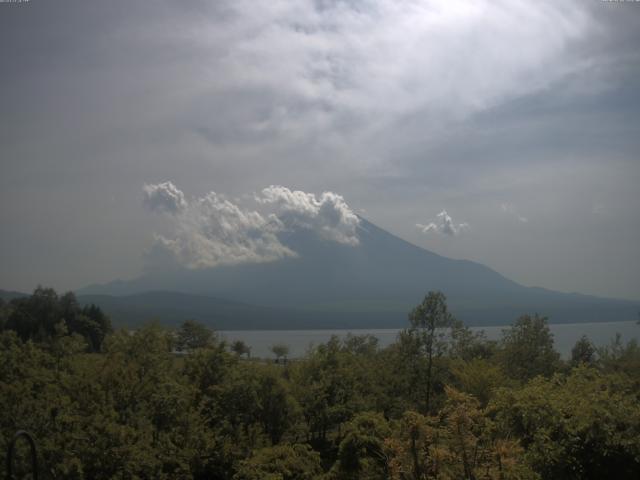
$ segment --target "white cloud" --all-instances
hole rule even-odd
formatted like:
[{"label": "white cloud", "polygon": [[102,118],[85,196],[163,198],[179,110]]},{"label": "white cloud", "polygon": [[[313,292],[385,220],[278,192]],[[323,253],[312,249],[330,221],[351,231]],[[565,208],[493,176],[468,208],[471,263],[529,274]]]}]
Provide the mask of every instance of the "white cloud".
[{"label": "white cloud", "polygon": [[523,223],[527,223],[528,222],[528,218],[523,216],[518,212],[516,207],[512,204],[504,203],[500,205],[500,209],[503,213],[508,214],[516,218],[519,222]]},{"label": "white cloud", "polygon": [[416,226],[424,233],[429,233],[433,232],[450,236],[455,236],[469,229],[469,224],[465,222],[457,224],[453,221],[452,217],[444,210],[437,215],[437,221],[426,224],[417,223]]},{"label": "white cloud", "polygon": [[228,200],[222,195],[212,192],[201,198],[186,202],[182,193],[170,183],[157,185],[145,185],[145,202],[152,210],[173,213],[170,217],[173,234],[172,239],[157,234],[148,258],[152,263],[175,264],[194,269],[236,264],[269,262],[299,255],[280,241],[278,234],[286,229],[302,228],[314,231],[323,239],[355,246],[358,242],[356,231],[359,220],[340,195],[325,191],[318,199],[314,194],[291,190],[280,186],[270,186],[254,197],[267,211],[262,213],[239,205]]},{"label": "white cloud", "polygon": [[168,181],[160,184],[145,184],[143,188],[144,195],[143,204],[152,211],[163,212],[174,214],[181,212],[188,206],[184,196],[183,192],[176,188],[172,182]]},{"label": "white cloud", "polygon": [[[229,129],[234,125],[252,139],[267,131],[294,139],[306,135],[317,137],[318,130],[329,131],[339,136],[347,132],[384,132],[389,124],[418,112],[438,125],[496,105],[505,100],[540,90],[585,67],[589,63],[570,49],[571,45],[588,37],[596,23],[578,1],[479,1],[449,0],[337,2],[287,1],[257,3],[249,0],[236,0],[227,6],[235,21],[204,23],[192,31],[194,44],[212,52],[210,70],[215,77],[204,95],[242,93],[250,99],[270,97],[268,102],[259,102],[255,109],[232,109],[225,118]],[[222,44],[225,55],[214,55]]]},{"label": "white cloud", "polygon": [[324,192],[318,198],[313,194],[295,190],[293,191],[285,187],[273,185],[262,190],[262,196],[256,197],[257,202],[274,207],[277,215],[287,226],[300,227],[313,230],[326,239],[355,246],[359,243],[356,230],[359,223],[358,217],[345,202],[342,196],[331,192]]}]

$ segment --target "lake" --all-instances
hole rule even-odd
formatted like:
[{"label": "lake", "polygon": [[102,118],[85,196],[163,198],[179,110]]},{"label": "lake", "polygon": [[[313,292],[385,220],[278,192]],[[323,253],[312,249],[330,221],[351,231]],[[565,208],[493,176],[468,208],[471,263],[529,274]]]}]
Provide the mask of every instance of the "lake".
[{"label": "lake", "polygon": [[[333,334],[343,338],[349,333],[356,335],[370,334],[378,338],[380,347],[387,346],[394,342],[400,329],[354,329],[352,330],[270,330],[220,331],[221,336],[228,341],[241,340],[251,347],[251,353],[253,357],[273,357],[270,347],[278,342],[290,346],[290,358],[303,357],[309,347],[327,342]],[[572,348],[577,340],[584,334],[597,346],[603,346],[609,344],[615,337],[616,333],[620,333],[624,343],[632,339],[640,340],[640,325],[633,321],[623,322],[582,323],[576,324],[549,324],[550,329],[554,336],[555,349],[565,358],[569,357]],[[472,331],[484,330],[487,338],[493,340],[499,339],[505,326],[489,326],[485,327],[471,327]]]}]

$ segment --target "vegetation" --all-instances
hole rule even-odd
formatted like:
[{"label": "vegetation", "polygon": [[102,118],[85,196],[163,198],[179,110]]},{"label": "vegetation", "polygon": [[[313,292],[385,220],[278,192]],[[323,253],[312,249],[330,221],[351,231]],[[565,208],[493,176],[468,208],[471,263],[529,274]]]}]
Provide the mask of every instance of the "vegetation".
[{"label": "vegetation", "polygon": [[47,343],[63,334],[79,335],[86,341],[88,350],[94,352],[100,351],[106,336],[112,331],[111,323],[106,315],[95,305],[80,307],[74,294],[70,292],[60,296],[51,288],[38,287],[30,297],[13,299],[8,304],[0,303],[0,327],[9,330],[13,330],[24,341],[30,340]]},{"label": "vegetation", "polygon": [[[89,479],[163,479],[306,480],[387,479],[410,480],[439,479],[637,479],[640,472],[640,349],[634,341],[624,345],[619,338],[606,348],[595,349],[586,337],[578,341],[567,363],[553,349],[553,340],[545,318],[525,315],[504,331],[502,341],[492,342],[470,332],[447,312],[444,295],[431,292],[411,314],[409,326],[390,347],[381,349],[373,336],[335,337],[311,350],[305,357],[284,363],[249,358],[247,346],[240,341],[228,346],[202,325],[187,320],[175,333],[153,323],[134,331],[111,331],[107,318],[95,307],[80,307],[71,293],[59,297],[53,290],[38,288],[31,297],[0,303],[0,445],[4,452],[14,432],[25,428],[37,438],[42,478]],[[18,456],[16,467],[26,471],[23,455]],[[273,347],[278,360],[289,351]]]},{"label": "vegetation", "polygon": [[231,350],[239,356],[246,355],[248,359],[249,358],[250,358],[251,351],[251,347],[241,340],[236,340],[230,345]]},{"label": "vegetation", "polygon": [[214,345],[214,333],[204,325],[192,320],[186,320],[176,332],[175,347],[178,351],[185,352],[190,352],[195,350],[209,347]]},{"label": "vegetation", "polygon": [[280,359],[284,357],[285,363],[289,354],[289,346],[288,346],[284,344],[276,344],[271,347],[271,350],[276,357],[276,363],[279,363]]}]

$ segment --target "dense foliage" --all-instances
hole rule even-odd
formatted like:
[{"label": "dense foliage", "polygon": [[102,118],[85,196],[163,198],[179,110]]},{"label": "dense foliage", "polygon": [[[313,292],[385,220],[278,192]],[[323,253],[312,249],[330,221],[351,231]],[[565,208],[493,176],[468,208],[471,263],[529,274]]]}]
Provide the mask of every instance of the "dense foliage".
[{"label": "dense foliage", "polygon": [[200,324],[189,320],[175,333],[153,323],[135,331],[110,331],[108,319],[95,307],[80,307],[71,293],[59,297],[52,289],[38,289],[31,297],[0,304],[0,445],[4,449],[18,429],[29,430],[38,441],[42,478],[89,479],[233,479],[237,480],[446,479],[640,479],[640,349],[634,341],[625,345],[618,339],[609,347],[598,350],[584,337],[576,344],[570,360],[564,363],[553,349],[553,340],[544,317],[524,316],[504,331],[502,341],[492,342],[471,332],[447,313],[444,295],[431,292],[411,314],[409,325],[394,344],[382,350],[372,336],[335,337],[310,351],[304,358],[285,361],[288,349],[282,344],[273,349],[277,362],[250,358],[248,347],[240,341],[228,346]]},{"label": "dense foliage", "polygon": [[76,334],[84,338],[90,351],[96,352],[100,350],[107,334],[111,333],[112,329],[110,320],[97,306],[93,305],[80,306],[74,294],[70,292],[60,296],[51,288],[38,287],[30,297],[12,299],[8,304],[0,303],[0,329],[13,330],[23,340],[32,340],[38,342],[50,343],[56,338]]}]

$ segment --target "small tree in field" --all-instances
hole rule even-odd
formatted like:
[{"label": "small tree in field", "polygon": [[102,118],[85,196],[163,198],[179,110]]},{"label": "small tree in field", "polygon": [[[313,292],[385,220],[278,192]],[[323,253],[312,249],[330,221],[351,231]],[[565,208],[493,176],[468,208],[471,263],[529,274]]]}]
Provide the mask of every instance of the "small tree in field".
[{"label": "small tree in field", "polygon": [[248,359],[250,356],[251,349],[244,341],[240,340],[235,340],[231,345],[231,350],[239,356],[245,355],[246,354]]},{"label": "small tree in field", "polygon": [[271,351],[273,352],[276,357],[276,362],[279,363],[280,358],[284,358],[285,362],[287,359],[288,354],[289,356],[290,350],[290,349],[288,345],[284,344],[276,344],[271,347]]}]

